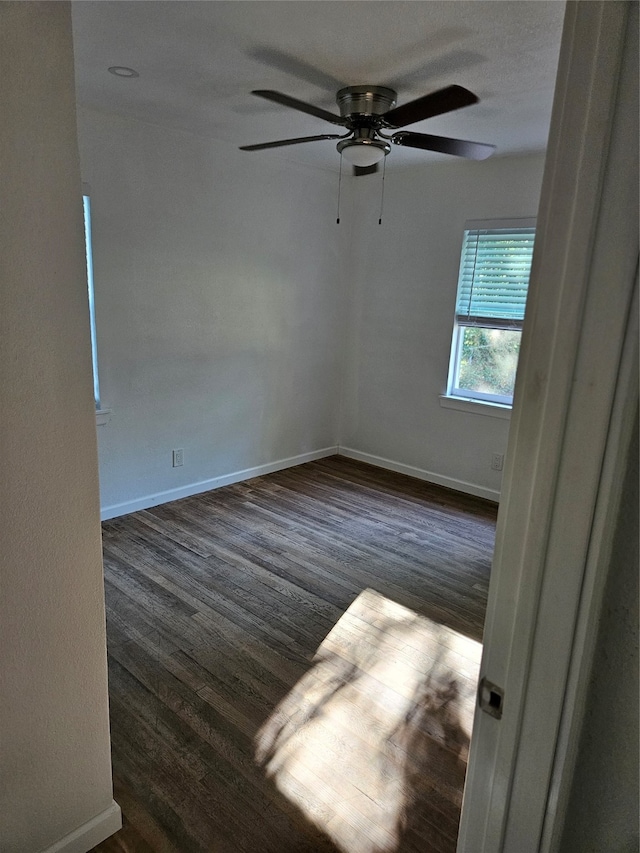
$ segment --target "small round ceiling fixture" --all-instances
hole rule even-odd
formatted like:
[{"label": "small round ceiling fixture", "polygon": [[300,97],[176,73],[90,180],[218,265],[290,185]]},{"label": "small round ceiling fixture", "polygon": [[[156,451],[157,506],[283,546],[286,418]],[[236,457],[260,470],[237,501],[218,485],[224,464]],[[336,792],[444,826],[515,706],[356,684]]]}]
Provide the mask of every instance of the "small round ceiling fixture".
[{"label": "small round ceiling fixture", "polygon": [[121,66],[112,66],[108,68],[109,73],[119,77],[130,78],[135,78],[139,77],[139,73],[136,70],[129,67]]}]

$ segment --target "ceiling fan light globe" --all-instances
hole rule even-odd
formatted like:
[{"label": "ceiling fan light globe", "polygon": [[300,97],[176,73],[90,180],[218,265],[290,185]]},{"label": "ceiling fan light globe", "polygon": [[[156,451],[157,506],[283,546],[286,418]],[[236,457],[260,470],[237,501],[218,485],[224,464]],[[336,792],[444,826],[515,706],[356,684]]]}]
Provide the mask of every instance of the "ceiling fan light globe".
[{"label": "ceiling fan light globe", "polygon": [[355,166],[362,167],[366,167],[371,166],[381,161],[388,152],[388,146],[369,140],[361,140],[357,141],[350,141],[346,144],[339,145],[338,149],[348,162]]}]

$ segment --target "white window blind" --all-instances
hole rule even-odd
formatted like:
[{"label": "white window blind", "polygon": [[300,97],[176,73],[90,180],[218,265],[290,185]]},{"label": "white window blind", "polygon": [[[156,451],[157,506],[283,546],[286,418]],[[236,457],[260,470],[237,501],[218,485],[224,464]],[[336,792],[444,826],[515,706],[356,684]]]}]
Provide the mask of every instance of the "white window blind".
[{"label": "white window blind", "polygon": [[469,228],[465,230],[459,275],[456,319],[459,324],[503,328],[521,328],[524,316],[535,235],[535,228],[528,219],[526,225],[504,228]]}]

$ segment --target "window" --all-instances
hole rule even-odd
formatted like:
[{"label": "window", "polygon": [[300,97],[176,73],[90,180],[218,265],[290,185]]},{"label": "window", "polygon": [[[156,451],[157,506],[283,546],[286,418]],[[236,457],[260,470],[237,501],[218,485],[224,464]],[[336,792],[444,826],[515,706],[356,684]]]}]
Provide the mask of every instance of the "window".
[{"label": "window", "polygon": [[83,207],[87,274],[90,321],[93,376],[94,394],[96,410],[100,410],[100,391],[99,387],[97,353],[93,273],[92,254],[91,229],[91,213],[90,198],[86,186],[83,184]]},{"label": "window", "polygon": [[510,406],[512,402],[535,235],[535,219],[467,223],[462,247],[448,388],[448,396]]}]

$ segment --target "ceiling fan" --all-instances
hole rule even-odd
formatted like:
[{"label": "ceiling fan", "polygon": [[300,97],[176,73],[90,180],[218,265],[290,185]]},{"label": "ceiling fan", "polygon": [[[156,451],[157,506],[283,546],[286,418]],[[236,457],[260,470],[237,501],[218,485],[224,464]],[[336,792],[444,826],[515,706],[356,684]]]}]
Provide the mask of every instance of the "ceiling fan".
[{"label": "ceiling fan", "polygon": [[322,134],[244,146],[240,150],[253,151],[329,139],[338,139],[337,151],[353,164],[355,176],[376,172],[379,163],[391,150],[391,145],[395,145],[449,154],[475,160],[482,160],[490,156],[495,149],[494,145],[401,130],[388,135],[385,129],[396,129],[477,103],[479,98],[464,87],[452,85],[423,96],[399,107],[395,107],[397,94],[395,90],[381,86],[346,86],[337,92],[336,99],[341,115],[336,115],[318,107],[273,90],[254,90],[252,94],[347,128],[346,134]]}]

